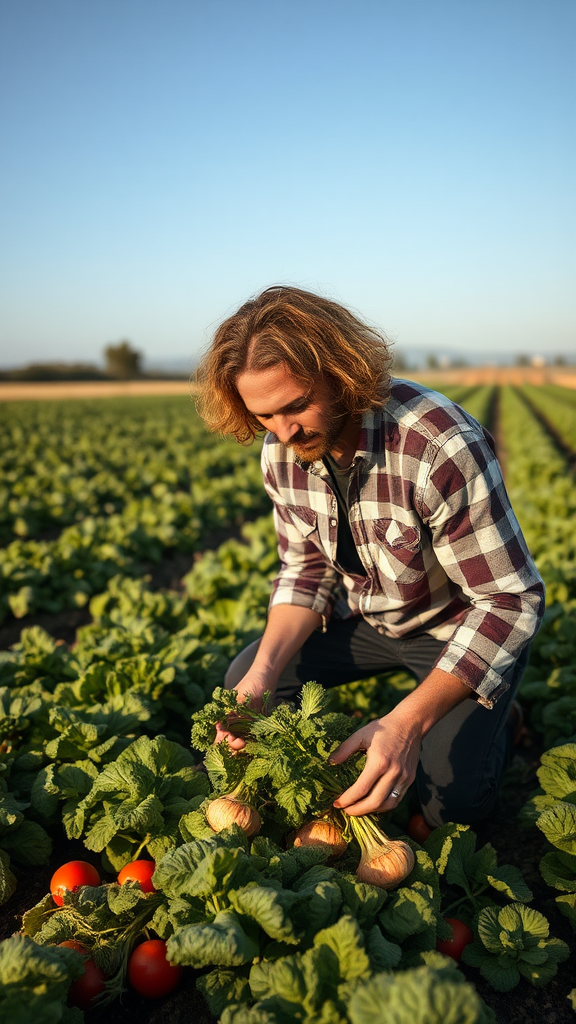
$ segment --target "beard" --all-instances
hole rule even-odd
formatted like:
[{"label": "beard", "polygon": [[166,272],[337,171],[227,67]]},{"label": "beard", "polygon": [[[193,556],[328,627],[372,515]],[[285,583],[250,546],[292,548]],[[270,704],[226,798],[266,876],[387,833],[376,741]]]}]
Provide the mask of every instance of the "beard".
[{"label": "beard", "polygon": [[293,437],[285,447],[293,449],[295,454],[301,461],[310,463],[321,459],[327,455],[335,444],[342,430],[344,424],[345,414],[340,414],[330,418],[323,432],[307,432],[303,430]]}]

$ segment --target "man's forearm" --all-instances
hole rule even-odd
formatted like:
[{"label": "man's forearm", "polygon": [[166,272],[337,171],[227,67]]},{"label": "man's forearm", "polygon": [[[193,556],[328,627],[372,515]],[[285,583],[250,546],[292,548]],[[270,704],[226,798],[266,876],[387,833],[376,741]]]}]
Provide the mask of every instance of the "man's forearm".
[{"label": "man's forearm", "polygon": [[275,687],[279,676],[288,663],[309,637],[322,623],[322,616],[309,608],[290,604],[282,604],[271,607],[266,628],[250,671],[251,676],[258,676],[268,685]]},{"label": "man's forearm", "polygon": [[400,723],[404,723],[408,728],[416,726],[423,738],[437,722],[464,700],[473,696],[473,691],[457,677],[438,668],[434,668],[421,684],[403,699],[390,714]]}]

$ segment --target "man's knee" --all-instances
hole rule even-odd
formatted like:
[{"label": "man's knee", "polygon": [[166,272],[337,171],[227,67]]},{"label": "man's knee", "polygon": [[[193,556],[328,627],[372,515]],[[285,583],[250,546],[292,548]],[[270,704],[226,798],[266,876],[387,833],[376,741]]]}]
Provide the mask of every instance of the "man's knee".
[{"label": "man's knee", "polygon": [[243,649],[230,664],[226,672],[224,679],[224,685],[226,689],[231,689],[235,687],[247,673],[253,662],[260,644],[260,638]]}]

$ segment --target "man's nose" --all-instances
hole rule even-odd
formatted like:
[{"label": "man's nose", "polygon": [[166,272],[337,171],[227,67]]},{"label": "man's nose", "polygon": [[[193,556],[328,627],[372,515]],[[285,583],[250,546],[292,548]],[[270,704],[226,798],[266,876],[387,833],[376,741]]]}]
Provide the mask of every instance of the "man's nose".
[{"label": "man's nose", "polygon": [[286,444],[300,431],[300,425],[289,416],[276,416],[275,419],[274,431],[281,442]]}]

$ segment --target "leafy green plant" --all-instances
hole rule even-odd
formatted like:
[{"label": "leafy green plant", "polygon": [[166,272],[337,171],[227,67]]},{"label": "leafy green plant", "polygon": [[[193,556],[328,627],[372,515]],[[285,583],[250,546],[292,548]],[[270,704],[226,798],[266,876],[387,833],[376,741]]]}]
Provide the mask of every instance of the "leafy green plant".
[{"label": "leafy green plant", "polygon": [[207,793],[207,779],[196,767],[189,751],[161,736],[152,739],[142,736],[127,747],[116,760],[105,766],[95,779],[88,793],[79,802],[66,823],[70,839],[84,837],[85,847],[96,852],[105,852],[104,862],[117,870],[147,850],[153,859],[159,860],[165,852],[182,841],[179,825],[180,819],[198,806]]},{"label": "leafy green plant", "polygon": [[457,895],[448,906],[442,909],[445,917],[457,910],[459,916],[469,917],[486,904],[493,904],[495,896],[503,896],[514,901],[531,902],[532,892],[526,884],[519,870],[514,865],[498,865],[496,851],[489,842],[476,851],[476,834],[468,826],[455,823],[449,823],[434,830],[424,844],[424,848],[430,857],[440,877],[453,890],[463,892],[465,895]]},{"label": "leafy green plant", "polygon": [[521,818],[524,822],[535,823],[555,849],[544,854],[540,862],[540,871],[547,884],[562,891],[564,895],[557,897],[556,902],[560,910],[569,920],[576,931],[576,744],[570,743],[553,748],[542,755],[540,768],[537,773],[542,787],[528,802],[522,810]]},{"label": "leafy green plant", "polygon": [[[455,968],[438,962],[407,971],[370,974],[366,969],[366,957],[340,923],[319,933],[311,950],[270,964],[255,965],[239,990],[237,1003],[217,1011],[219,991],[214,981],[212,997],[213,1012],[222,1012],[221,1024],[283,1024],[324,1021],[328,1024],[379,1024],[386,1019],[398,1024],[495,1024],[495,1015],[483,1002],[473,988]],[[250,1008],[239,1001],[248,988],[259,1000]]]},{"label": "leafy green plant", "polygon": [[477,940],[464,948],[462,958],[465,963],[479,968],[483,977],[498,991],[506,992],[516,987],[522,976],[537,988],[546,984],[557,974],[558,965],[569,957],[569,948],[561,939],[549,938],[549,923],[542,914],[517,902],[503,908],[487,907],[480,911],[474,924]]},{"label": "leafy green plant", "polygon": [[69,987],[73,980],[81,976],[84,970],[82,956],[73,949],[50,947],[43,948],[26,936],[19,935],[0,942],[0,1017],[11,1024],[28,1024],[32,1020],[37,1024],[82,1024],[83,1014],[78,1010],[66,1008],[65,1001]]}]

